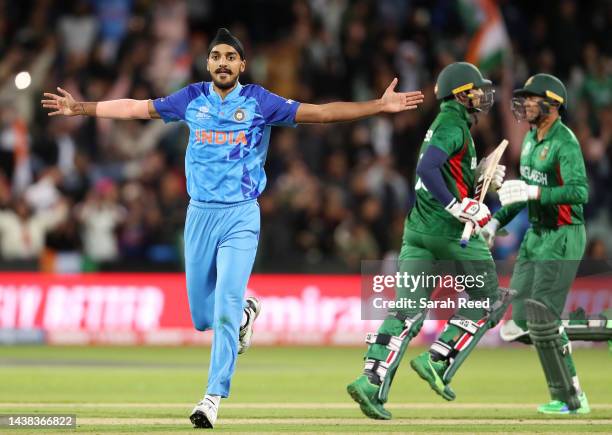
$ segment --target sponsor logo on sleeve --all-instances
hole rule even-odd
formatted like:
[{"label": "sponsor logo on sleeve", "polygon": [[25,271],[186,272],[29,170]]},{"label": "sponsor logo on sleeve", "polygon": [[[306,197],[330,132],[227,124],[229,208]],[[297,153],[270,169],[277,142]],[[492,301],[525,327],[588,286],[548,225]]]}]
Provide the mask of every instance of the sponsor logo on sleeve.
[{"label": "sponsor logo on sleeve", "polygon": [[433,130],[429,129],[428,131],[427,129],[426,135],[424,139],[424,142],[429,142],[431,139],[433,135]]},{"label": "sponsor logo on sleeve", "polygon": [[196,119],[207,119],[211,118],[210,111],[209,107],[205,106],[201,106],[198,110],[196,114]]}]

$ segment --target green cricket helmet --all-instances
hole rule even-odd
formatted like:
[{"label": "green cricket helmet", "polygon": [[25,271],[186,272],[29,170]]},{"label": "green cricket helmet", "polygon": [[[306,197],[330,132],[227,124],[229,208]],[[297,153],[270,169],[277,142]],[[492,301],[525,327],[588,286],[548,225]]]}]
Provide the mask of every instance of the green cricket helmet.
[{"label": "green cricket helmet", "polygon": [[560,110],[567,109],[567,91],[565,85],[555,76],[548,74],[541,73],[532,76],[527,80],[522,88],[514,90],[512,101],[512,111],[516,119],[520,121],[525,119],[526,116],[524,107],[525,97],[530,96],[539,96],[544,99],[539,103],[541,113],[547,116],[550,112],[550,106],[556,106]]},{"label": "green cricket helmet", "polygon": [[481,99],[479,107],[468,107],[468,110],[475,112],[479,111],[487,113],[493,104],[493,95],[492,82],[484,77],[478,68],[472,64],[467,62],[456,62],[446,66],[439,74],[435,87],[435,93],[438,100],[441,100],[475,88],[482,89],[485,93]]}]

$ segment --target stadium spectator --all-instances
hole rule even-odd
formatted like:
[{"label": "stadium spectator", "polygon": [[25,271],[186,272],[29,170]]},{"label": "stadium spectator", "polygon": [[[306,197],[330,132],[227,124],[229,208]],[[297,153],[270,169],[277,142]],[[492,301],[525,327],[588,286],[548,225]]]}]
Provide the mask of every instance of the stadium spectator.
[{"label": "stadium spectator", "polygon": [[45,238],[48,232],[60,224],[67,215],[68,211],[67,204],[62,201],[52,208],[34,212],[23,197],[18,197],[14,201],[10,209],[0,211],[0,254],[4,260],[31,260],[39,257],[45,246]]},{"label": "stadium spectator", "polygon": [[118,202],[118,188],[111,179],[100,179],[96,184],[93,190],[89,192],[84,203],[78,206],[77,216],[82,228],[82,236],[84,252],[90,259],[96,262],[107,262],[119,259],[119,250],[116,231],[126,218],[126,211]]}]

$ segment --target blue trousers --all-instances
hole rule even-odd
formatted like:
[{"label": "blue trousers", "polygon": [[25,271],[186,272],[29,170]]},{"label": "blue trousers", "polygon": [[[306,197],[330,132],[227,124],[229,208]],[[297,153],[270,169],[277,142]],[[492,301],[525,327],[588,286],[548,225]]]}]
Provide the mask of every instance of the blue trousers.
[{"label": "blue trousers", "polygon": [[254,199],[236,204],[223,204],[205,203],[191,200],[187,213],[185,228],[185,263],[188,297],[191,316],[195,329],[202,331],[212,328],[214,332],[208,377],[207,394],[228,397],[231,380],[235,368],[238,346],[238,334],[244,306],[244,295],[257,250],[260,227],[260,216],[258,203]]}]

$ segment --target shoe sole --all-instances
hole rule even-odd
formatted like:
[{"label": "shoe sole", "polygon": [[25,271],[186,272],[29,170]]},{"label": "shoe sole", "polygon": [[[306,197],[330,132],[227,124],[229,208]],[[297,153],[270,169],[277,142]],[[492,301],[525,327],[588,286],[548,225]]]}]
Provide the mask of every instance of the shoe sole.
[{"label": "shoe sole", "polygon": [[347,391],[351,398],[359,405],[361,410],[363,414],[370,418],[378,420],[390,420],[392,416],[387,416],[376,412],[373,406],[370,401],[360,390],[356,388],[352,385],[347,385]]},{"label": "shoe sole", "polygon": [[580,411],[580,407],[578,410],[570,411],[564,411],[560,412],[556,411],[547,411],[538,409],[537,412],[542,414],[549,415],[585,415],[590,413],[590,409],[586,411]]},{"label": "shoe sole", "polygon": [[432,390],[437,394],[443,398],[448,401],[452,401],[456,398],[445,395],[442,389],[441,391],[436,383],[436,379],[431,376],[429,372],[422,371],[420,366],[417,365],[414,360],[410,362],[411,368],[418,374],[420,378],[427,382]]},{"label": "shoe sole", "polygon": [[197,410],[199,411],[196,411],[189,417],[191,422],[194,426],[194,428],[207,428],[211,429],[213,428],[213,424],[209,421],[208,417],[204,414],[204,412]]},{"label": "shoe sole", "polygon": [[[261,303],[255,298],[249,298],[256,301],[254,303],[255,309],[253,310],[254,314],[254,318],[250,319],[250,324],[247,324],[248,331],[243,337],[248,344],[249,345],[240,345],[239,347],[238,354],[242,354],[246,352],[250,346],[250,343],[252,335],[252,329],[253,325],[259,314],[261,310]],[[248,335],[248,340],[247,338]]]},{"label": "shoe sole", "polygon": [[558,412],[556,411],[547,411],[537,410],[538,413],[546,415],[571,415],[569,411]]},{"label": "shoe sole", "polygon": [[581,407],[575,410],[557,411],[548,411],[544,409],[537,408],[537,412],[542,414],[551,415],[583,415],[590,414],[591,410],[588,401],[585,397],[584,400],[580,399]]}]

